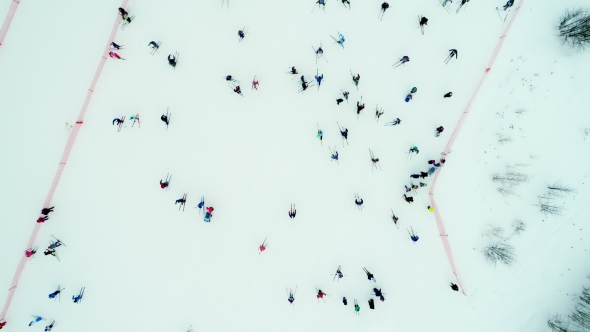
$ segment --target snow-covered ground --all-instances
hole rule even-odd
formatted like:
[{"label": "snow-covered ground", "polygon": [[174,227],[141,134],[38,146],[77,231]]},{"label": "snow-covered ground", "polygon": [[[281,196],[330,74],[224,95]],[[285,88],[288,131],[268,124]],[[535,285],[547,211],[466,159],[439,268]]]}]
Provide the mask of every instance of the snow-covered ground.
[{"label": "snow-covered ground", "polygon": [[[381,1],[353,2],[350,11],[336,1],[329,1],[325,11],[312,8],[313,2],[231,1],[229,9],[220,9],[221,1],[209,2],[133,0],[127,10],[137,19],[114,39],[126,48],[118,52],[126,61],[109,60],[97,85],[83,125],[53,201],[56,209],[39,233],[37,244],[42,250],[54,234],[68,245],[58,249],[61,262],[38,253],[26,266],[7,317],[6,331],[22,331],[33,314],[57,320],[55,331],[185,331],[191,324],[196,331],[540,331],[553,313],[567,312],[589,273],[586,262],[590,194],[587,184],[588,143],[581,129],[590,126],[584,107],[590,102],[586,89],[590,70],[586,55],[559,45],[553,29],[561,12],[583,1],[525,2],[441,172],[435,194],[467,297],[447,287],[454,279],[442,246],[432,213],[427,211],[429,187],[420,189],[411,206],[401,196],[412,174],[427,170],[429,159],[438,159],[476,87],[504,26],[495,8],[505,3],[472,1],[458,14],[445,12],[436,1],[392,2],[382,21],[377,20]],[[0,99],[3,103],[0,170],[5,177],[0,204],[0,285],[9,285],[49,187],[69,133],[66,123],[74,123],[112,27],[119,1],[96,2],[22,2],[0,51]],[[489,225],[498,226],[516,251],[517,263],[511,267],[486,263],[481,251],[492,239],[482,235]],[[565,206],[562,217],[545,217],[536,205],[547,184],[559,181],[576,189],[576,193],[555,201]],[[509,197],[500,196],[490,175],[504,172],[509,165],[531,177]],[[324,73],[325,81],[298,95],[298,78],[287,74],[291,65],[307,76]],[[137,113],[142,120],[140,129],[128,122],[119,134],[111,119]],[[211,223],[204,223],[196,207],[201,196],[216,209]],[[367,304],[373,286],[384,289],[386,301],[370,311]],[[223,78],[229,73],[242,82],[244,98],[233,93]],[[62,301],[55,303],[46,297],[59,285],[66,288]],[[515,218],[526,222],[527,230],[515,236],[510,227]],[[336,123],[349,128],[349,144],[343,147]],[[312,48],[321,42],[328,62],[315,60]],[[157,181],[172,173],[171,191],[161,191]],[[166,56],[177,51],[181,54],[176,70],[167,65]],[[188,204],[183,213],[172,203],[188,191]],[[84,302],[75,306],[69,298],[85,285]],[[152,40],[162,41],[160,52],[151,57],[147,43]],[[341,89],[350,91],[350,103],[335,105]],[[169,108],[172,116],[168,132],[158,117]],[[417,23],[419,14],[430,18],[423,37]],[[380,159],[381,170],[372,170],[368,148]],[[344,50],[330,39],[339,32],[347,37]],[[297,286],[294,307],[288,304],[286,288]],[[412,61],[394,70],[390,65],[406,54]],[[447,66],[443,61],[452,47],[460,52]],[[406,152],[413,143],[421,152],[408,161]],[[315,299],[316,287],[330,294],[325,302]],[[355,104],[361,97],[366,107],[357,120]],[[376,285],[365,279],[363,266],[376,275]],[[355,192],[365,200],[363,212],[354,205]],[[350,77],[350,70],[361,75],[358,92]],[[258,92],[248,88],[255,74],[261,80]],[[329,147],[338,149],[340,163],[331,162]],[[373,115],[377,104],[386,111],[378,123]],[[416,244],[409,239],[407,230],[411,227],[421,238]],[[340,264],[345,277],[337,282],[331,278]],[[289,204],[297,204],[297,218],[288,219]],[[382,125],[398,116],[403,122],[394,128]],[[410,103],[403,100],[413,86],[419,89]],[[247,26],[246,38],[238,43],[237,31]],[[258,247],[266,237],[270,246],[259,255]],[[360,316],[354,316],[353,299],[360,301]],[[399,218],[399,230],[390,219],[391,208]],[[322,145],[316,137],[317,125],[325,132]],[[433,131],[442,124],[446,131],[436,139]],[[499,134],[513,140],[500,145]],[[453,98],[441,98],[451,90]]]}]

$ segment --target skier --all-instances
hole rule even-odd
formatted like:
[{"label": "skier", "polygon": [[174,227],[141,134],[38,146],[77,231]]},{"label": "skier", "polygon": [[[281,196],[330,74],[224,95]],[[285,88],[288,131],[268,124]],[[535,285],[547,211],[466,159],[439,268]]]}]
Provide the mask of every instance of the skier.
[{"label": "skier", "polygon": [[169,125],[169,120],[167,116],[168,115],[162,115],[161,118],[162,121],[166,123],[166,125]]},{"label": "skier", "polygon": [[374,301],[375,300],[371,299],[368,301],[370,309],[374,309],[375,308],[374,305]]},{"label": "skier", "polygon": [[243,30],[239,30],[238,32],[239,38],[240,36],[240,42],[245,36],[245,32]]},{"label": "skier", "polygon": [[392,65],[395,68],[406,63],[410,61],[409,57],[407,56],[403,56],[402,58]]},{"label": "skier", "polygon": [[326,296],[326,293],[321,290],[318,290],[318,293],[316,297],[319,299],[324,297],[325,294]]},{"label": "skier", "polygon": [[344,128],[344,131],[340,130],[341,134],[344,138],[345,139],[347,140],[348,133],[348,129],[346,128]]},{"label": "skier", "polygon": [[420,175],[418,174],[414,174],[410,175],[411,178],[415,178],[416,179],[420,178]]},{"label": "skier", "polygon": [[365,268],[364,270],[366,273],[369,281],[371,281],[371,280],[376,282],[375,278],[374,280],[374,275],[367,270]]},{"label": "skier", "polygon": [[231,75],[227,75],[226,77],[226,81],[235,81],[233,80]]},{"label": "skier", "polygon": [[319,55],[323,55],[323,50],[321,46],[316,50],[315,54],[319,56]]},{"label": "skier", "polygon": [[338,161],[338,152],[336,151],[331,155],[331,159],[334,160]]},{"label": "skier", "polygon": [[39,316],[34,316],[34,318],[29,324],[29,326],[31,326],[36,323],[42,320],[43,320],[45,319]]},{"label": "skier", "polygon": [[47,249],[44,251],[44,255],[51,255],[55,257],[56,257],[56,253],[55,249]]},{"label": "skier", "polygon": [[358,86],[358,85],[360,78],[360,74],[357,74],[356,78],[354,75],[353,78],[353,82],[356,83],[354,84]]},{"label": "skier", "polygon": [[362,200],[364,199],[355,199],[355,204],[360,207],[361,206],[362,206],[364,201]]},{"label": "skier", "polygon": [[336,100],[337,104],[338,105],[345,100],[341,99],[343,98],[339,98]]},{"label": "skier", "polygon": [[[428,177],[428,173],[426,172],[421,172],[419,176],[420,178],[425,179],[423,178]],[[414,175],[411,176],[414,177]]]},{"label": "skier", "polygon": [[451,286],[452,290],[457,291],[459,290],[458,286],[456,284],[452,283],[451,282],[450,288]]},{"label": "skier", "polygon": [[318,88],[319,90],[319,86],[321,85],[321,82],[324,76],[323,74],[319,76],[317,75],[315,75],[315,78],[318,83]]},{"label": "skier", "polygon": [[115,43],[116,42],[111,42],[111,47],[116,50],[119,50],[121,46]]},{"label": "skier", "polygon": [[421,17],[420,24],[421,28],[422,27],[425,25],[427,25],[428,19],[425,17]]},{"label": "skier", "polygon": [[179,203],[184,204],[186,201],[184,197],[182,198],[181,198],[175,201],[175,205]]},{"label": "skier", "polygon": [[318,130],[317,137],[319,137],[320,141],[324,140],[323,139],[323,132],[322,130]]},{"label": "skier", "polygon": [[357,115],[361,113],[360,112],[364,109],[365,105],[363,102],[363,104],[359,104],[361,103],[357,101]]},{"label": "skier", "polygon": [[41,211],[41,212],[43,215],[47,215],[51,212],[53,212],[54,207],[49,207],[51,208],[43,208]]},{"label": "skier", "polygon": [[343,95],[346,100],[348,100],[349,93],[350,92],[346,91],[342,93],[344,94]]},{"label": "skier", "polygon": [[171,54],[169,54],[168,59],[168,63],[173,67],[175,67],[177,65],[176,61],[176,57]]},{"label": "skier", "polygon": [[205,208],[208,213],[212,215],[212,213],[214,210],[214,208],[212,207],[207,207]]},{"label": "skier", "polygon": [[240,86],[236,86],[234,89],[234,92],[240,95],[242,95]]},{"label": "skier", "polygon": [[381,110],[381,111],[378,109],[376,109],[376,116],[378,120],[384,113],[385,112]]},{"label": "skier", "polygon": [[338,42],[343,48],[344,46],[345,39],[344,36],[341,34],[339,34],[340,40]]},{"label": "skier", "polygon": [[323,4],[324,8],[323,8],[325,11],[325,0],[319,0],[315,3],[319,5],[317,6],[322,6]]},{"label": "skier", "polygon": [[432,175],[433,174],[436,172],[436,167],[431,167],[428,171],[428,175]]},{"label": "skier", "polygon": [[25,256],[29,258],[33,256],[36,252],[36,250],[34,249],[27,249],[25,252]]},{"label": "skier", "polygon": [[298,74],[298,73],[295,67],[293,66],[291,69],[291,73],[294,74]]},{"label": "skier", "polygon": [[452,4],[452,0],[444,0],[444,2],[442,4],[443,8],[447,3],[447,2],[451,2]]},{"label": "skier", "polygon": [[290,304],[293,304],[294,300],[295,300],[293,295],[292,292],[291,292],[289,296],[288,300]]},{"label": "skier", "polygon": [[305,91],[308,87],[308,86],[307,82],[303,82],[302,85],[302,90]]},{"label": "skier", "polygon": [[124,9],[120,7],[118,9],[120,16],[121,14],[122,19],[128,21],[126,22],[131,23],[131,20],[129,16],[127,11]]},{"label": "skier", "polygon": [[55,325],[55,321],[53,321],[49,324],[51,325],[46,326],[44,331],[46,332],[50,332],[54,326]]},{"label": "skier", "polygon": [[266,247],[264,243],[260,245],[259,248],[260,252],[262,252],[266,250]]},{"label": "skier", "polygon": [[117,118],[116,118],[112,121],[113,125],[119,125],[123,123],[124,121],[124,120]]},{"label": "skier", "polygon": [[52,244],[51,242],[49,247],[48,245],[48,249],[54,249],[60,247],[63,243],[59,240],[56,239]]},{"label": "skier", "polygon": [[168,181],[164,182],[161,179],[160,181],[160,185],[161,189],[164,189],[168,187],[169,183]]},{"label": "skier", "polygon": [[392,218],[395,223],[398,223],[396,222],[400,219],[397,217],[396,217],[393,213]]},{"label": "skier", "polygon": [[447,63],[451,60],[454,55],[457,60],[458,58],[458,51],[455,49],[449,49],[450,53],[446,60],[444,61]]},{"label": "skier", "polygon": [[437,133],[436,134],[437,137],[441,135],[440,134],[444,131],[444,127],[443,126],[439,126],[441,127],[436,128]]},{"label": "skier", "polygon": [[61,293],[61,290],[57,290],[52,293],[47,296],[51,299],[54,299],[57,295]]},{"label": "skier", "polygon": [[401,120],[398,118],[395,119],[395,120],[391,122],[386,124],[387,125],[393,125],[391,126],[401,123]]},{"label": "skier", "polygon": [[2,321],[4,320],[0,321],[0,329],[1,329],[7,324],[6,321]]},{"label": "skier", "polygon": [[413,197],[407,197],[405,194],[403,195],[406,201],[407,202],[411,204],[413,201]]},{"label": "skier", "polygon": [[372,161],[375,165],[378,161],[379,163],[379,158],[371,158]]},{"label": "skier", "polygon": [[345,298],[344,296],[342,301],[344,305],[347,305],[347,301],[346,296]]},{"label": "skier", "polygon": [[382,16],[389,7],[389,4],[386,2],[384,2],[381,6]]},{"label": "skier", "polygon": [[452,97],[453,93],[451,92],[449,92],[445,94],[444,97],[444,98],[448,98]]},{"label": "skier", "polygon": [[409,151],[409,153],[414,153],[418,154],[419,152],[419,150],[417,146],[412,147]]},{"label": "skier", "polygon": [[73,302],[77,304],[78,303],[79,303],[82,298],[82,294],[80,294],[76,296],[72,296],[72,298]]},{"label": "skier", "polygon": [[435,207],[429,206],[427,208],[429,212],[434,212],[435,209],[433,208]]},{"label": "skier", "polygon": [[355,311],[356,315],[359,315],[360,307],[358,304],[356,299],[354,300],[355,306]]},{"label": "skier", "polygon": [[253,80],[252,84],[253,88],[257,90],[258,89],[259,81],[257,80]]},{"label": "skier", "polygon": [[48,216],[42,216],[44,217],[39,217],[36,222],[38,223],[42,223],[46,221],[47,219],[48,221]]},{"label": "skier", "polygon": [[507,2],[503,7],[505,12],[508,8],[509,8],[513,6],[514,2],[514,0],[510,0],[508,1]]},{"label": "skier", "polygon": [[414,232],[412,227],[411,229],[411,233],[408,229],[408,232],[410,235],[411,240],[415,243],[419,240],[419,238]]},{"label": "skier", "polygon": [[112,58],[120,59],[124,60],[124,59],[120,57],[117,53],[111,51],[110,53],[109,51],[109,56]]}]

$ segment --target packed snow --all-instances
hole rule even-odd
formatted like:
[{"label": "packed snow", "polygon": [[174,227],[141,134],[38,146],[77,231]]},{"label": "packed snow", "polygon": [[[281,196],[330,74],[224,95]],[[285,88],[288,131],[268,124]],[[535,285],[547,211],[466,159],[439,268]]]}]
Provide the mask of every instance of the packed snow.
[{"label": "packed snow", "polygon": [[[589,118],[587,113],[590,66],[586,54],[559,44],[554,28],[563,9],[586,4],[579,0],[557,2],[525,1],[486,80],[482,85],[449,156],[441,155],[485,70],[493,50],[520,2],[503,12],[504,1],[470,1],[457,14],[458,0],[446,11],[438,1],[392,2],[380,21],[381,1],[351,2],[350,10],[336,0],[327,2],[325,10],[311,2],[233,1],[168,1],[131,1],[126,10],[136,18],[113,40],[125,48],[116,52],[126,60],[109,59],[97,84],[83,124],[51,205],[56,207],[37,236],[38,252],[27,264],[6,317],[6,331],[23,331],[35,314],[48,320],[31,327],[39,331],[53,318],[56,331],[180,331],[288,331],[543,331],[550,316],[572,310],[575,296],[587,282],[589,193],[588,186]],[[9,285],[46,196],[73,123],[77,117],[115,19],[120,1],[22,2],[0,51],[0,93],[5,117],[0,128],[3,182],[0,206],[1,262],[0,285]],[[456,280],[448,263],[432,213],[427,210],[432,176],[422,180],[409,177],[430,167],[427,160],[445,158],[434,196],[445,224],[465,295],[448,287]],[[560,216],[542,215],[538,205],[547,185],[559,182],[576,190],[551,202],[562,209]],[[503,240],[515,248],[516,264],[488,263],[482,252],[489,243]],[[511,169],[530,178],[503,197],[491,176]],[[54,235],[68,245],[57,248],[60,260],[41,254]],[[299,94],[301,74],[312,80],[315,73],[324,74],[324,81]],[[402,196],[412,181],[425,183],[409,205]],[[215,209],[210,224],[196,207],[201,197]],[[119,133],[112,119],[139,114],[142,128],[127,119]],[[240,81],[243,97],[234,93],[225,75]],[[514,219],[523,221],[527,228],[518,235],[513,230]],[[171,173],[170,190],[162,190],[157,183]],[[168,54],[180,53],[176,69],[167,64]],[[348,145],[342,141],[337,125],[349,128]],[[86,286],[83,300],[76,305],[70,299]],[[188,192],[186,210],[173,203]],[[458,49],[458,58],[444,64],[450,49]],[[429,19],[422,36],[418,23],[419,15]],[[373,286],[383,290],[385,302],[372,295]],[[171,115],[169,128],[159,119],[168,109]],[[57,300],[47,298],[59,286],[65,288]],[[288,288],[297,289],[293,306],[288,303]],[[394,69],[392,65],[405,55],[411,61]],[[350,92],[349,100],[337,105],[342,90]],[[147,43],[163,42],[153,56]],[[364,201],[362,211],[354,204],[356,192]],[[343,47],[333,41],[340,32],[346,39]],[[326,61],[313,53],[321,43]],[[363,266],[374,274],[377,282],[368,281]],[[357,91],[350,73],[361,75]],[[418,88],[411,101],[403,101],[413,87]],[[339,162],[331,160],[330,148],[339,152]],[[250,88],[254,76],[261,82],[257,91]],[[356,101],[367,105],[357,118]],[[407,155],[412,145],[419,146],[420,154]],[[377,106],[385,111],[378,122],[374,114]],[[296,218],[287,216],[291,205],[296,204]],[[368,149],[380,160],[375,170]],[[411,229],[420,237],[415,244],[409,237]],[[403,120],[398,126],[384,126],[396,118]],[[333,279],[338,265],[345,277]],[[327,294],[323,300],[315,297],[319,288]],[[354,314],[354,299],[361,307],[359,316]],[[439,138],[434,133],[438,126],[446,128]],[[245,38],[239,42],[238,30],[245,28]],[[370,311],[367,300],[375,299],[375,309]],[[391,218],[392,210],[399,219],[397,228]],[[262,253],[258,248],[266,238],[268,245]],[[0,3],[0,17],[9,8]],[[324,132],[322,142],[317,137],[318,127]],[[288,74],[293,65],[300,75]]]}]

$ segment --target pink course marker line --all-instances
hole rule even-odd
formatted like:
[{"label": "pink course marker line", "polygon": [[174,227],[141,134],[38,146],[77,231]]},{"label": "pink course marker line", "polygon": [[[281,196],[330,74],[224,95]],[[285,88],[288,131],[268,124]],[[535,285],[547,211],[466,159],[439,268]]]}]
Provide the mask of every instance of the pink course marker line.
[{"label": "pink course marker line", "polygon": [[[465,120],[471,109],[472,105],[478,94],[484,82],[496,60],[505,40],[505,38],[510,30],[524,1],[525,0],[521,0],[519,6],[515,8],[515,12],[502,34],[499,38],[493,51],[490,60],[486,69],[483,73],[481,78],[474,92],[460,118],[457,125],[446,146],[443,153],[444,156],[448,156],[455,141],[463,126]],[[465,296],[466,292],[456,268],[455,262],[442,217],[434,198],[434,191],[440,172],[436,171],[429,193],[429,197],[431,205],[434,209],[434,214],[440,237],[453,273],[456,277],[456,282]]]},{"label": "pink course marker line", "polygon": [[8,32],[10,26],[12,22],[14,16],[19,4],[20,4],[20,1],[16,0],[12,0],[12,2],[3,24],[1,28],[0,29],[0,46],[2,46],[5,38]]},{"label": "pink course marker line", "polygon": [[[114,39],[122,18],[118,15],[113,26],[109,39],[90,86],[76,122],[70,134],[61,158],[54,178],[43,206],[49,207],[54,195],[66,165],[76,139],[79,132],[96,84],[103,70],[110,48],[110,44]],[[23,254],[17,268],[8,292],[7,298],[0,316],[0,320],[4,320],[9,308],[20,279],[28,258]],[[27,248],[32,248],[42,224],[36,223],[27,245]],[[129,0],[124,0],[121,7],[125,8]],[[4,37],[0,33],[0,38]]]}]

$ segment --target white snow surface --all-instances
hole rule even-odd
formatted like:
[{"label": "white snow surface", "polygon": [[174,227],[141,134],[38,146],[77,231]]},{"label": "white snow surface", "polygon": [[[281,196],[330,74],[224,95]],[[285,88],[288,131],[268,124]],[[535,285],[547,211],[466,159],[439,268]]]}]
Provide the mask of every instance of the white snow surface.
[{"label": "white snow surface", "polygon": [[[436,0],[393,2],[381,22],[377,18],[382,1],[355,2],[349,11],[337,0],[327,2],[326,10],[312,9],[313,2],[231,1],[227,10],[219,1],[131,1],[128,11],[137,18],[114,39],[126,48],[117,52],[127,60],[109,60],[97,85],[85,119],[53,201],[56,208],[38,234],[39,253],[27,263],[7,317],[6,331],[42,330],[42,324],[27,328],[33,314],[58,321],[54,331],[185,331],[190,325],[197,331],[545,331],[548,317],[572,310],[576,293],[587,283],[590,192],[587,183],[590,140],[582,133],[590,124],[587,113],[590,66],[587,54],[559,45],[554,28],[562,11],[585,2],[580,0],[554,2],[526,0],[444,166],[434,195],[443,218],[467,296],[448,288],[455,280],[440,241],[433,214],[427,211],[429,187],[419,189],[411,206],[401,198],[410,175],[428,169],[427,160],[439,158],[485,69],[504,26],[495,8],[504,1],[471,1],[456,15],[457,2],[448,14]],[[0,53],[0,98],[4,115],[0,130],[3,183],[0,204],[0,285],[9,285],[49,188],[70,130],[64,125],[75,121],[115,18],[120,1],[65,1],[22,1]],[[503,238],[515,248],[518,261],[511,267],[486,263],[481,249],[494,240],[482,234],[489,224],[504,228]],[[561,181],[577,191],[555,202],[564,207],[562,216],[543,216],[536,205],[547,184]],[[514,196],[502,197],[490,175],[504,172],[509,165],[530,176],[530,181],[517,188]],[[298,80],[287,73],[292,65],[312,79],[317,70],[326,77],[318,92],[316,85],[300,95]],[[53,234],[68,245],[58,249],[61,262],[41,254]],[[206,223],[195,207],[201,196],[215,209],[212,223]],[[127,121],[119,134],[112,118],[140,113],[141,130]],[[387,300],[370,311],[367,304],[374,286],[382,288]],[[244,98],[234,94],[224,79],[229,74],[241,81]],[[512,233],[511,222],[520,218],[528,227],[520,236]],[[171,191],[161,191],[157,181],[172,173]],[[343,146],[336,122],[349,129],[349,145]],[[321,41],[328,62],[315,60],[313,50]],[[187,210],[181,213],[173,202],[188,192]],[[341,89],[350,91],[350,103],[335,105]],[[46,297],[60,285],[66,289],[57,303]],[[167,66],[167,54],[180,52],[177,69]],[[168,132],[158,117],[169,108],[172,115]],[[381,170],[372,171],[368,148],[380,159]],[[86,286],[83,303],[74,306],[70,297]],[[458,49],[459,57],[447,65],[443,62],[450,48]],[[149,41],[163,41],[159,53],[150,56]],[[418,26],[419,14],[430,19],[423,37]],[[286,289],[297,287],[295,304],[289,306]],[[331,40],[339,31],[346,37],[344,49]],[[394,70],[391,65],[406,54],[411,62]],[[406,152],[413,143],[421,152],[408,161]],[[357,120],[355,104],[361,97],[366,107]],[[377,104],[386,111],[378,123],[373,115]],[[362,212],[354,204],[355,192],[365,200]],[[255,74],[260,80],[259,91],[251,91],[250,83]],[[316,287],[329,294],[324,302],[316,300]],[[288,219],[289,204],[296,203],[297,218]],[[374,273],[378,283],[368,282],[362,267]],[[403,100],[413,86],[419,89],[410,103]],[[332,279],[338,265],[346,276],[338,282]],[[416,244],[408,238],[410,226],[421,238]],[[339,163],[330,160],[330,146],[340,153]],[[356,91],[349,70],[362,76]],[[512,142],[500,145],[497,134],[510,135]],[[383,126],[397,116],[403,120],[397,127]],[[269,249],[259,255],[258,247],[266,237]],[[238,29],[248,28],[245,40],[238,42]],[[360,301],[360,316],[354,316],[353,299]],[[399,218],[399,230],[390,219],[391,208]],[[316,137],[317,125],[324,131],[323,145]],[[433,131],[442,124],[445,132],[437,139]],[[9,7],[0,4],[2,18]],[[442,99],[451,90],[453,98]]]}]

